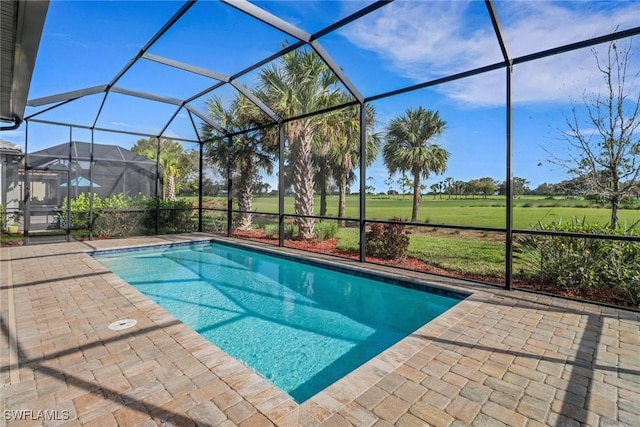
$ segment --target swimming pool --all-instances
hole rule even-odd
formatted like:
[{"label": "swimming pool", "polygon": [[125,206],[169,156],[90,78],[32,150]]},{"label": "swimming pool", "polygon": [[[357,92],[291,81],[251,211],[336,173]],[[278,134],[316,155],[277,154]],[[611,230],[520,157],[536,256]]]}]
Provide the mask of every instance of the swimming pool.
[{"label": "swimming pool", "polygon": [[[227,353],[245,363],[301,403],[455,305],[467,295],[446,291],[426,292],[377,280],[372,276],[345,272],[219,243],[206,242],[121,251],[98,252],[93,255],[112,271]],[[411,283],[398,282],[395,284],[411,286]]]}]

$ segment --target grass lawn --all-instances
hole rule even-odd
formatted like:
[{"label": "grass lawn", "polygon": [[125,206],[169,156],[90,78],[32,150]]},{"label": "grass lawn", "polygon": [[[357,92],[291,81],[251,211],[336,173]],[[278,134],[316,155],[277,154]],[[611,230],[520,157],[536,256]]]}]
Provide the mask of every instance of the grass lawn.
[{"label": "grass lawn", "polygon": [[[485,199],[453,199],[425,196],[421,202],[419,222],[425,225],[421,227],[411,227],[409,256],[420,259],[431,265],[447,270],[483,276],[503,278],[505,270],[505,243],[503,234],[436,228],[430,224],[460,225],[495,228],[504,228],[506,223],[505,214],[506,198],[496,196]],[[531,196],[522,196],[514,201],[514,228],[529,229],[537,226],[539,221],[545,224],[560,221],[571,221],[574,217],[585,218],[587,222],[605,224],[609,222],[610,209],[583,199],[548,199]],[[393,217],[409,220],[412,207],[412,197],[406,196],[366,196],[367,219],[389,220]],[[342,228],[338,232],[338,249],[357,252],[359,247],[358,229]],[[278,197],[256,197],[252,206],[255,211],[278,213]],[[620,224],[629,225],[640,220],[640,200],[633,205],[619,211]],[[347,217],[356,219],[359,215],[359,195],[349,195],[346,202]],[[328,196],[328,216],[337,216],[338,196]],[[294,214],[294,197],[285,197],[285,213]],[[515,256],[514,261],[514,271],[519,271],[525,264]],[[226,207],[226,198],[208,201],[220,207]],[[274,222],[254,215],[254,224]],[[319,197],[315,198],[315,212],[319,213]],[[640,233],[640,223],[634,229]]]},{"label": "grass lawn", "polygon": [[[467,237],[453,233],[449,235],[438,232],[429,233],[411,233],[408,255],[426,262],[432,265],[448,270],[494,277],[504,277],[505,267],[505,243],[488,236],[484,238],[479,236]],[[336,248],[348,251],[359,251],[358,229],[339,229],[337,236],[339,240]]]},{"label": "grass lawn", "polygon": [[[442,199],[425,196],[420,207],[419,222],[427,224],[441,224],[504,228],[506,223],[505,202],[504,197],[493,196],[486,199]],[[529,229],[537,225],[539,220],[545,223],[562,220],[569,221],[574,217],[583,218],[592,223],[609,223],[610,209],[583,199],[547,199],[531,196],[522,196],[514,201],[514,228]],[[395,217],[410,220],[412,205],[412,196],[368,196],[366,205],[367,219],[375,219],[386,220]],[[252,207],[255,211],[278,213],[278,197],[255,197]],[[640,200],[628,209],[621,209],[619,213],[620,223],[629,225],[640,220]],[[359,196],[349,195],[346,202],[346,215],[350,218],[359,218]],[[328,196],[327,201],[329,216],[337,216],[338,196]],[[285,213],[294,214],[294,197],[290,196],[285,198]],[[319,213],[319,197],[315,198],[315,213]],[[223,198],[218,198],[218,205],[223,205]],[[640,231],[640,224],[635,228]]]}]

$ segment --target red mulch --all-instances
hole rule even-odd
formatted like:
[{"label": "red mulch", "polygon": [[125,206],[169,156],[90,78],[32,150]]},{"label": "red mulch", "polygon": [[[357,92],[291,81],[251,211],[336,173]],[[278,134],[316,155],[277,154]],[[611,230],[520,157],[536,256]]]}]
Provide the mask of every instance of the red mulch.
[{"label": "red mulch", "polygon": [[[590,301],[633,309],[639,309],[632,306],[628,297],[623,291],[605,288],[589,290],[579,294],[570,290],[563,289],[550,285],[542,285],[517,279],[514,279],[513,284],[514,288],[519,289],[536,291],[559,296],[586,301]],[[394,261],[367,256],[367,262],[403,268],[408,270],[417,271],[456,278],[478,281],[503,286],[505,280],[495,277],[451,271],[430,265],[419,259],[408,257],[399,261]],[[285,239],[285,247],[304,250],[356,260],[360,258],[358,253],[341,250],[335,247],[339,239],[333,238],[322,242]],[[267,238],[263,230],[252,230],[248,231],[234,230],[234,236],[269,244],[277,244],[277,238]]]},{"label": "red mulch", "polygon": [[[409,257],[396,261],[376,257],[366,256],[367,262],[389,266],[398,267],[409,270],[418,271],[451,277],[480,281],[495,284],[504,285],[504,281],[495,277],[454,272],[430,265],[417,258]],[[355,252],[346,251],[336,248],[339,239],[333,238],[321,242],[313,241],[293,240],[285,239],[285,247],[303,250],[357,260],[359,259],[359,254]],[[271,244],[277,244],[277,238],[267,238],[263,230],[249,231],[245,231],[235,230],[234,236]]]}]

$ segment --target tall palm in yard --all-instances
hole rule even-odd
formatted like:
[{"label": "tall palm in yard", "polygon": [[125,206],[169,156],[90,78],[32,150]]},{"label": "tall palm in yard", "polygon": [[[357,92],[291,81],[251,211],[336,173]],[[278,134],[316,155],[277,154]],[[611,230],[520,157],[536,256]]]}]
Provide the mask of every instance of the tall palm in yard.
[{"label": "tall palm in yard", "polygon": [[[231,167],[231,173],[238,173],[238,209],[241,211],[236,229],[245,230],[251,228],[252,218],[252,177],[256,171],[263,169],[270,175],[273,171],[273,155],[274,149],[273,138],[262,138],[262,134],[255,132],[247,132],[233,137]],[[220,127],[231,133],[247,130],[253,126],[253,105],[244,97],[239,95],[226,110],[219,98],[212,98],[207,101],[209,117]],[[225,138],[212,140],[205,144],[205,152],[208,159],[225,171],[229,154],[228,140]],[[211,136],[212,130],[205,125],[205,135]]]},{"label": "tall palm in yard", "polygon": [[[359,107],[348,107],[332,114],[325,131],[327,138],[330,142],[329,155],[332,165],[333,174],[339,188],[338,217],[342,218],[346,216],[346,195],[348,187],[356,178],[353,170],[359,166],[361,149],[360,144],[360,118]],[[373,132],[375,121],[375,108],[371,105],[367,105],[365,111],[366,141],[366,166],[370,165],[378,155],[380,143],[380,135]],[[347,98],[342,101],[347,102]]]},{"label": "tall palm in yard", "polygon": [[419,204],[420,178],[428,179],[431,173],[442,174],[446,169],[447,162],[450,154],[442,147],[431,142],[432,138],[442,134],[447,123],[441,119],[437,111],[425,110],[422,106],[416,109],[407,109],[404,115],[391,120],[386,129],[386,140],[383,150],[383,160],[390,173],[407,172],[411,173],[413,177],[413,205],[411,222],[417,221],[419,213]]},{"label": "tall palm in yard", "polygon": [[[282,56],[277,63],[265,68],[260,72],[258,96],[282,117],[294,117],[314,112],[337,103],[337,97],[340,92],[337,78],[320,58],[312,51],[297,49]],[[314,176],[312,150],[314,134],[324,119],[322,116],[310,116],[287,123],[285,130],[286,139],[289,143],[295,195],[295,213],[304,216],[296,218],[300,237],[304,239],[313,239],[314,219],[307,217],[314,215]]]}]

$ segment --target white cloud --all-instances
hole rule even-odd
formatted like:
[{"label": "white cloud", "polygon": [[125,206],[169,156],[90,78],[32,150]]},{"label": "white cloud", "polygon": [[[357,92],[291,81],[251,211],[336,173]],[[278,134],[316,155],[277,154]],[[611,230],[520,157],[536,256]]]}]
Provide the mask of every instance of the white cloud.
[{"label": "white cloud", "polygon": [[134,126],[124,122],[113,121],[109,123],[114,126],[119,126],[123,127],[134,128]]},{"label": "white cloud", "polygon": [[466,27],[462,19],[466,10],[467,2],[431,2],[397,1],[345,28],[343,33],[349,40],[359,47],[377,52],[382,58],[390,62],[402,75],[418,80],[435,77],[454,68],[463,69],[500,61],[499,50],[488,28],[475,31],[473,37],[462,39],[461,34]]},{"label": "white cloud", "polygon": [[[417,83],[502,61],[496,37],[486,12],[481,12],[478,2],[396,1],[345,28],[342,34],[358,47],[375,52],[401,76],[410,78]],[[496,3],[510,56],[517,57],[607,33],[618,28],[630,28],[640,23],[640,9],[637,4],[622,2],[607,2],[605,7],[597,9],[603,2],[541,2],[507,1]],[[581,97],[584,90],[593,89],[600,81],[594,79],[595,62],[592,53],[582,50],[520,65],[515,68],[513,97],[515,102],[523,103],[571,101],[571,97]],[[451,83],[438,89],[451,98],[471,106],[491,106],[504,104],[505,70],[501,70],[480,76]]]},{"label": "white cloud", "polygon": [[91,49],[91,46],[85,42],[80,40],[75,36],[73,34],[56,32],[47,32],[47,37],[57,41],[63,45],[69,46],[75,49],[79,48],[86,49]]}]

